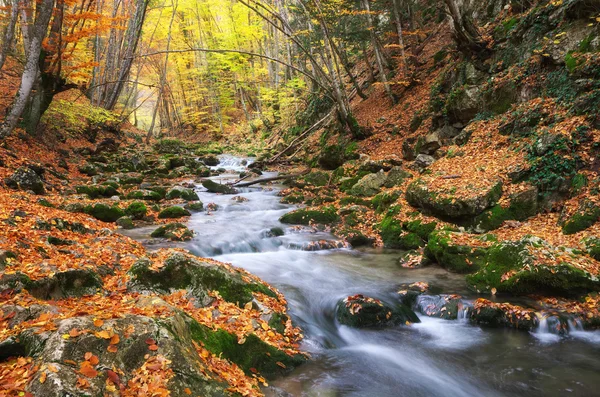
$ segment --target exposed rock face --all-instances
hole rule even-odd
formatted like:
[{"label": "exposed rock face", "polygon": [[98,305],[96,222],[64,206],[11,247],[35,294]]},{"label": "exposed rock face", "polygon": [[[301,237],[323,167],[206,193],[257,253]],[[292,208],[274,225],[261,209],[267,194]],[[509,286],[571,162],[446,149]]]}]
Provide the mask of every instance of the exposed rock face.
[{"label": "exposed rock face", "polygon": [[337,305],[337,319],[342,324],[358,328],[378,328],[397,325],[407,323],[415,323],[419,322],[418,317],[409,308],[402,305],[395,307],[388,306],[379,300],[361,295],[355,295],[346,298]]},{"label": "exposed rock face", "polygon": [[43,182],[39,175],[35,171],[30,168],[26,167],[20,167],[9,177],[5,179],[6,185],[14,189],[29,190],[33,191],[36,194],[44,194],[45,190]]}]

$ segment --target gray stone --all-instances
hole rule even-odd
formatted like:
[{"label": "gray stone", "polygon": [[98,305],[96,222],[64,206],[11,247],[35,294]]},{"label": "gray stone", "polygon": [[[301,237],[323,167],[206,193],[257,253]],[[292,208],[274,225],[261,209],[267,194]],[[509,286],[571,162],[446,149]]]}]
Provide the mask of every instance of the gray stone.
[{"label": "gray stone", "polygon": [[387,175],[382,170],[376,173],[367,175],[364,177],[353,186],[351,192],[353,195],[367,197],[373,196],[379,192],[381,188],[385,183],[387,179]]},{"label": "gray stone", "polygon": [[414,165],[418,170],[423,170],[427,168],[433,164],[436,161],[434,157],[429,155],[423,154],[419,154],[416,159]]},{"label": "gray stone", "polygon": [[44,194],[45,190],[43,182],[39,175],[34,171],[30,168],[26,167],[20,167],[9,177],[5,179],[6,185],[14,189],[27,190],[33,191],[36,194]]}]

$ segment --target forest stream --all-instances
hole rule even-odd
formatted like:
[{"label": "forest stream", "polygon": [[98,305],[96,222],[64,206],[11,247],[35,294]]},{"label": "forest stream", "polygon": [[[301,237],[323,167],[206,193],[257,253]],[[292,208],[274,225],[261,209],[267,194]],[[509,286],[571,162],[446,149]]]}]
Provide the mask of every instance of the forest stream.
[{"label": "forest stream", "polygon": [[[531,332],[504,329],[484,328],[470,324],[466,319],[448,320],[429,317],[417,312],[421,323],[378,330],[359,330],[340,325],[334,316],[337,303],[346,296],[359,293],[378,298],[392,304],[398,301],[397,291],[400,284],[424,281],[439,287],[444,294],[459,294],[468,301],[477,297],[466,287],[463,276],[450,273],[436,265],[418,269],[405,269],[397,264],[401,251],[376,249],[303,250],[316,241],[335,241],[336,237],[326,232],[280,224],[278,218],[296,207],[282,204],[277,194],[282,186],[242,188],[240,196],[249,200],[241,202],[232,201],[232,196],[208,193],[200,186],[197,191],[202,201],[219,205],[216,211],[193,214],[187,225],[197,234],[192,241],[179,244],[198,255],[210,257],[242,267],[275,286],[285,295],[293,321],[304,330],[305,338],[302,348],[311,354],[311,360],[288,375],[273,382],[265,391],[266,395],[321,396],[510,396],[596,395],[600,382],[600,331],[581,331],[574,321],[567,334],[560,336],[551,332],[547,321],[541,320],[539,329]],[[221,163],[213,168],[225,168],[227,172],[211,179],[224,183],[235,179],[250,160],[225,155],[220,158]],[[269,238],[268,230],[281,226],[286,235]],[[146,230],[138,229],[127,234],[142,240]],[[276,175],[267,172],[263,177]]]}]

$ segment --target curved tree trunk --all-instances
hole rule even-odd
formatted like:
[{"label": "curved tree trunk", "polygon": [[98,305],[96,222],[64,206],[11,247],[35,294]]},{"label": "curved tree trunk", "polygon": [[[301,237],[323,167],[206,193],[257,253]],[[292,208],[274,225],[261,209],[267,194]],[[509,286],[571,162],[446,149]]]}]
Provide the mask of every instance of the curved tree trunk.
[{"label": "curved tree trunk", "polygon": [[21,83],[10,110],[4,122],[0,127],[0,139],[9,135],[17,125],[24,111],[37,78],[39,71],[39,59],[43,41],[46,35],[49,23],[53,12],[54,0],[43,0],[37,5],[35,21],[32,31],[31,40],[28,46],[29,51],[21,80]]}]

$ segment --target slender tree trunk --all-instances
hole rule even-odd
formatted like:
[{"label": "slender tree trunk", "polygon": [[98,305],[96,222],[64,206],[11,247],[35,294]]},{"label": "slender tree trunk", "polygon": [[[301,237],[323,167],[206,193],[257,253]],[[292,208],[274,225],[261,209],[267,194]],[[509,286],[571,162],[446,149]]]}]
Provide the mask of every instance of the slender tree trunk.
[{"label": "slender tree trunk", "polygon": [[399,4],[398,4],[400,0],[393,0],[393,8],[396,21],[397,32],[398,36],[398,42],[400,50],[400,53],[402,61],[402,67],[405,72],[407,71],[407,62],[405,54],[404,42],[403,38],[402,23],[401,14],[399,10]]},{"label": "slender tree trunk", "polygon": [[13,131],[24,111],[28,101],[39,71],[39,59],[43,41],[46,35],[49,23],[53,12],[54,0],[43,0],[37,5],[35,21],[32,31],[31,40],[29,47],[29,51],[21,80],[20,86],[9,112],[3,123],[0,127],[0,138],[6,137]]},{"label": "slender tree trunk", "polygon": [[396,103],[396,99],[392,92],[387,76],[384,66],[384,59],[381,53],[375,30],[376,27],[371,14],[370,4],[369,0],[361,0],[366,13],[369,28],[369,32],[372,44],[375,54],[376,61],[379,71],[381,83],[382,83],[387,94],[394,104]]},{"label": "slender tree trunk", "polygon": [[106,109],[110,110],[114,109],[129,74],[136,50],[139,42],[148,4],[150,0],[137,0],[134,15],[130,18],[128,29],[125,38],[125,48],[123,52],[122,62],[121,65],[116,82],[111,88],[110,94],[108,98],[103,104]]},{"label": "slender tree trunk", "polygon": [[32,26],[32,17],[33,9],[25,6],[25,0],[20,0],[19,4],[20,12],[20,16],[21,28],[23,40],[23,47],[26,59],[28,58],[29,51],[29,47],[31,42]]},{"label": "slender tree trunk", "polygon": [[10,17],[4,35],[2,43],[0,43],[0,70],[3,68],[7,55],[13,45],[14,36],[15,32],[15,28],[18,17],[19,4],[19,0],[12,0],[11,5]]}]

